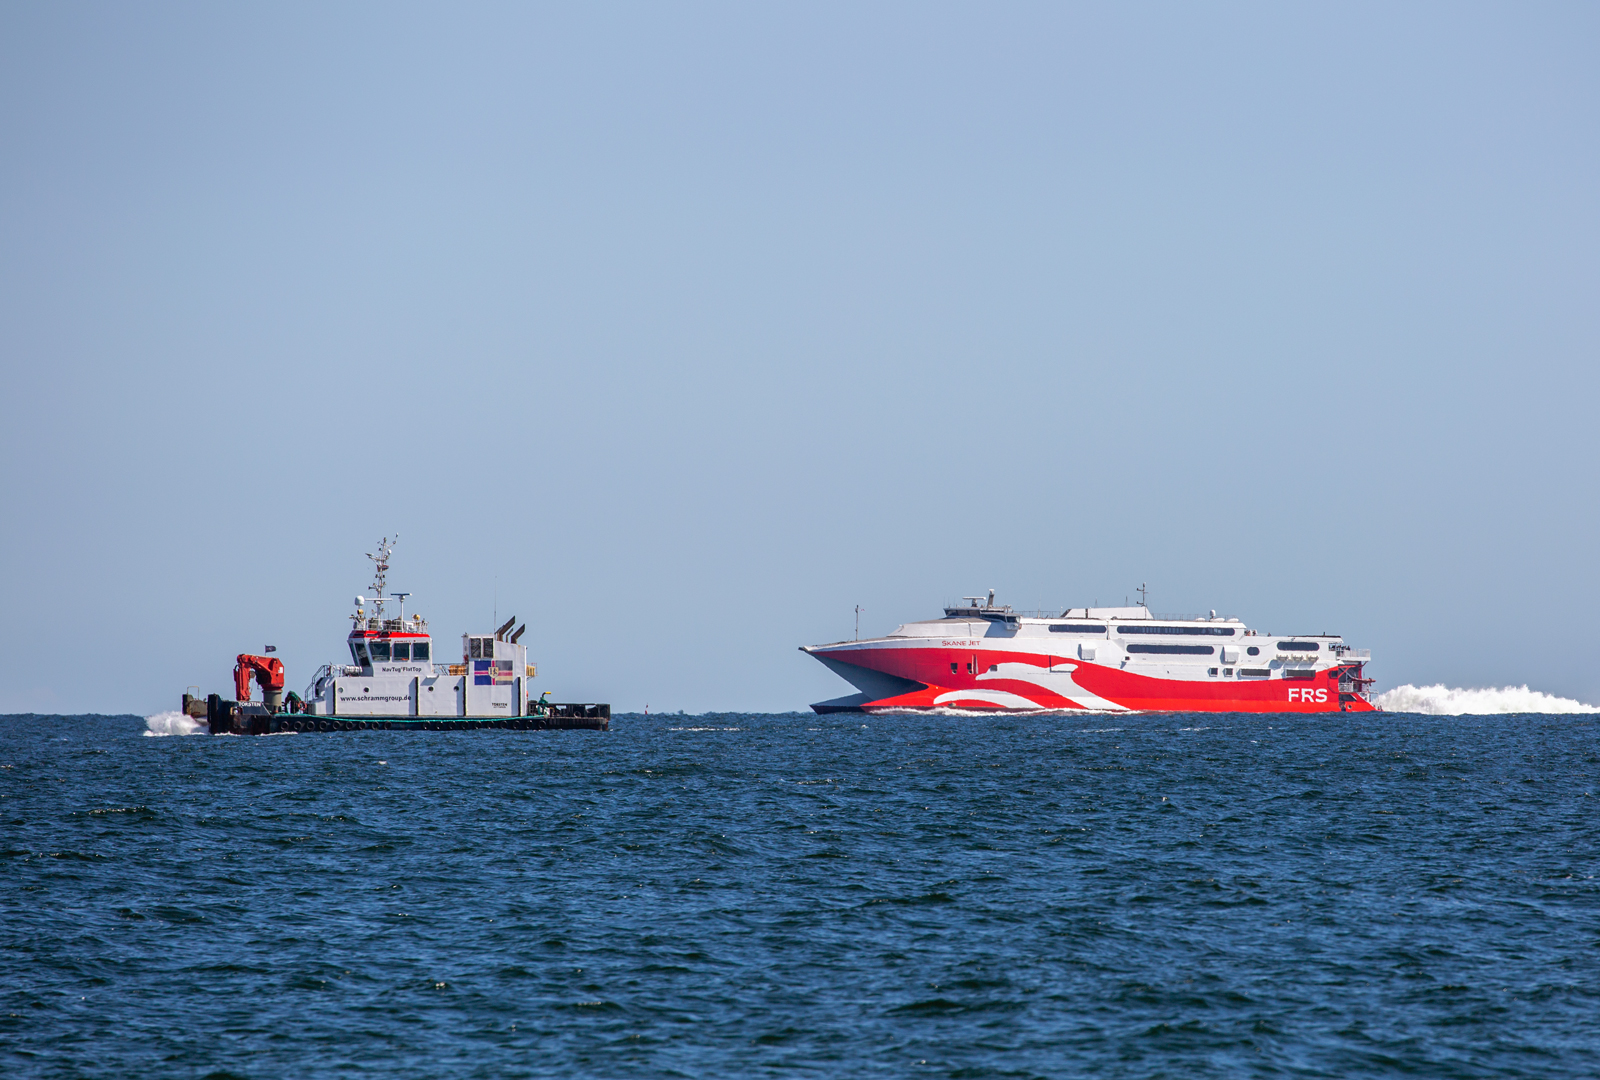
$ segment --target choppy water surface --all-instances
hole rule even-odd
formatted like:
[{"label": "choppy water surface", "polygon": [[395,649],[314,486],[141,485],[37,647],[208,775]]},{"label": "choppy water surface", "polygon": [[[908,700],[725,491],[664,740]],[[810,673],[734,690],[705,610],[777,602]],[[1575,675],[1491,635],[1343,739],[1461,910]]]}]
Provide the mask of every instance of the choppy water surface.
[{"label": "choppy water surface", "polygon": [[617,717],[613,732],[344,733],[256,738],[144,738],[141,719],[0,719],[0,1072],[10,1076],[733,1076],[770,1074],[981,1076],[1592,1076],[1600,1074],[1600,921],[1596,716],[1357,717],[889,718],[783,716]]}]

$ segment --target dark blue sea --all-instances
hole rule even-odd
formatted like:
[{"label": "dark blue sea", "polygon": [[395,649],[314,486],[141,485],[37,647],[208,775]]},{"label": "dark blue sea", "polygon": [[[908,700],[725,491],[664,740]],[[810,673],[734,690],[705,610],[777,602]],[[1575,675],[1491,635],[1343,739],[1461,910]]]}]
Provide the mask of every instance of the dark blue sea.
[{"label": "dark blue sea", "polygon": [[140,717],[0,717],[0,1074],[9,1077],[735,1077],[771,1075],[961,1077],[1594,1077],[1600,1073],[1600,720],[1593,716],[1183,716],[974,718],[732,715],[616,717],[611,732],[338,733],[265,737],[146,737]]}]

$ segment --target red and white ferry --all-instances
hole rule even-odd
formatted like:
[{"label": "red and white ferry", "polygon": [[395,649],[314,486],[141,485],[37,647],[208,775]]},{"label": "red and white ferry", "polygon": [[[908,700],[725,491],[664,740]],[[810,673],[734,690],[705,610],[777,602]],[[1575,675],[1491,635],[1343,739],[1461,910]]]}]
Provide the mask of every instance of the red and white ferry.
[{"label": "red and white ferry", "polygon": [[1054,618],[1026,616],[995,605],[992,589],[986,597],[965,597],[969,605],[944,608],[944,618],[903,624],[886,637],[801,647],[855,686],[859,693],[814,704],[815,712],[949,710],[1268,712],[1374,711],[1363,670],[1371,652],[1349,648],[1341,636],[1323,634],[1271,635],[1218,615],[1169,617],[1153,615],[1145,606],[1071,608]]}]

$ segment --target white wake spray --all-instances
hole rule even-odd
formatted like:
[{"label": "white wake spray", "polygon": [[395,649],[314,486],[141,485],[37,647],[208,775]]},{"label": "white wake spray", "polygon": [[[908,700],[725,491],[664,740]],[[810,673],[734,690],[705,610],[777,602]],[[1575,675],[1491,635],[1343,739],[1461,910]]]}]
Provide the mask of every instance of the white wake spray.
[{"label": "white wake spray", "polygon": [[1583,713],[1600,712],[1600,708],[1577,701],[1530,689],[1527,685],[1476,689],[1448,688],[1440,684],[1422,687],[1407,684],[1374,696],[1374,702],[1386,711],[1438,715],[1484,715],[1518,713]]},{"label": "white wake spray", "polygon": [[146,717],[147,730],[141,734],[147,736],[183,736],[209,733],[209,726],[178,711],[168,711]]}]

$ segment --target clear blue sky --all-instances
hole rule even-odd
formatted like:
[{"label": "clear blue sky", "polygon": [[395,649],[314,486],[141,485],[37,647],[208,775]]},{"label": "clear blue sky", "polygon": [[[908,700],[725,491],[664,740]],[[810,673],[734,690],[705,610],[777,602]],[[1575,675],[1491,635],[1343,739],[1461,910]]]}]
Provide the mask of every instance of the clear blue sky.
[{"label": "clear blue sky", "polygon": [[0,10],[0,711],[159,711],[190,685],[225,689],[235,653],[278,644],[295,688],[343,649],[344,621],[380,535],[401,533],[392,577],[447,645],[516,613],[556,699],[608,699],[620,709],[788,709],[850,689],[795,647],[850,635],[857,603],[872,634],[984,588],[1023,608],[1120,601],[1146,580],[1157,611],[1219,610],[1275,632],[1338,632],[1372,650],[1380,690],[1400,683],[1517,684],[1600,702],[1596,364],[1600,333],[1600,10],[1591,4],[930,5],[250,5],[9,4]]}]

